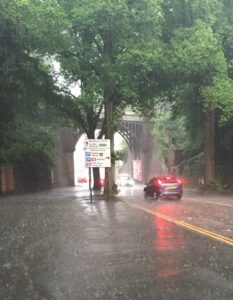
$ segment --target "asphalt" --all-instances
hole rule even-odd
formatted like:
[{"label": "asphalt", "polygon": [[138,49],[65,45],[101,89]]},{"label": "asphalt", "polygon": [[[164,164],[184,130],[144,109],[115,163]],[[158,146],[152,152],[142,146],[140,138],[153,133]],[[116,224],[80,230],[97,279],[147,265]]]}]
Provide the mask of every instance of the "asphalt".
[{"label": "asphalt", "polygon": [[129,206],[142,196],[141,187],[137,190],[127,190],[117,198],[107,201],[101,193],[94,193],[91,204],[89,191],[76,187],[32,194],[5,197],[0,199],[1,208],[0,213],[0,300],[93,300],[138,299],[151,300],[157,299],[174,300],[206,300],[233,299],[232,266],[232,249],[185,230],[137,209]]}]

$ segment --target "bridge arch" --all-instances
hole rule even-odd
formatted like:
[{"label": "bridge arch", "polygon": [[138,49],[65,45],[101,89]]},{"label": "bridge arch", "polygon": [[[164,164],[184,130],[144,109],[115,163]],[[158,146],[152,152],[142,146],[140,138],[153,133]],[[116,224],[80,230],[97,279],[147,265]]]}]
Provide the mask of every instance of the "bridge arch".
[{"label": "bridge arch", "polygon": [[[128,165],[124,168],[132,170],[132,160],[141,160],[142,164],[142,181],[145,182],[152,176],[164,172],[164,165],[160,157],[158,145],[153,142],[153,138],[151,132],[152,127],[149,122],[145,122],[142,118],[135,116],[124,116],[121,126],[119,128],[118,132],[126,142],[130,151],[128,154]],[[56,160],[54,170],[54,185],[58,187],[73,186],[75,185],[74,170],[74,155],[75,147],[82,134],[81,132],[75,132],[69,128],[62,128],[59,133],[59,137],[56,149]]]}]

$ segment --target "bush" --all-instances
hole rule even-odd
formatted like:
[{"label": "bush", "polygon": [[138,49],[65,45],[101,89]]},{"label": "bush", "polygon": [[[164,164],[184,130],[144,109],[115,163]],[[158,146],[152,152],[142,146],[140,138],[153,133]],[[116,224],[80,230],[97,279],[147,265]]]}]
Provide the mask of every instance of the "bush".
[{"label": "bush", "polygon": [[200,178],[203,178],[203,153],[200,153],[200,154],[186,160],[184,160],[180,166],[180,168],[182,171],[182,175],[189,179],[194,183],[199,184],[200,180]]},{"label": "bush", "polygon": [[7,158],[3,150],[0,150],[0,168],[4,166],[10,165],[9,164]]},{"label": "bush", "polygon": [[216,177],[220,179],[223,184],[223,186],[224,188],[233,189],[233,166],[232,162],[228,162],[228,164],[218,165],[217,165],[215,170],[216,172]]},{"label": "bush", "polygon": [[222,192],[223,190],[223,186],[219,180],[212,180],[206,187],[206,189],[211,191],[218,192]]}]

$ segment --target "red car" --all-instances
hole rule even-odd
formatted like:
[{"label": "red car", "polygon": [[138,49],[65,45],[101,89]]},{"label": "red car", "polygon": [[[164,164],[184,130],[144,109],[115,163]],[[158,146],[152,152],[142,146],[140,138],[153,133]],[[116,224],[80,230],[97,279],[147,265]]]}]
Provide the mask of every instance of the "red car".
[{"label": "red car", "polygon": [[79,176],[78,179],[78,183],[87,183],[87,178],[83,176]]},{"label": "red car", "polygon": [[99,184],[101,188],[105,186],[105,179],[100,179],[99,182]]},{"label": "red car", "polygon": [[149,181],[144,189],[144,193],[145,197],[148,196],[155,196],[156,199],[163,196],[174,196],[178,199],[181,199],[183,194],[182,182],[179,178],[172,176],[158,176],[160,177],[155,177],[153,178]]}]

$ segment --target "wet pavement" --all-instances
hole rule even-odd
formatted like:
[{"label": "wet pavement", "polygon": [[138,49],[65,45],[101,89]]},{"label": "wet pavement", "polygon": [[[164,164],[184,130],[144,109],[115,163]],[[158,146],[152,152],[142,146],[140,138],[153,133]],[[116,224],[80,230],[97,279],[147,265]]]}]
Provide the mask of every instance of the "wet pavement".
[{"label": "wet pavement", "polygon": [[[100,195],[94,195],[92,205],[90,201],[89,192],[77,188],[57,189],[53,191],[17,196],[0,197],[0,300],[47,300],[51,299],[64,300],[98,300],[127,299],[138,300],[171,299],[224,300],[233,299],[233,225],[232,221],[233,209],[233,197],[200,195],[191,190],[186,192],[182,201],[144,199],[141,186],[134,189],[122,189],[117,200],[108,202]],[[207,230],[229,239],[229,245],[223,238],[217,239],[210,235],[206,236],[203,230]],[[193,230],[190,225],[197,226],[198,230]],[[172,218],[168,221],[165,216]]]}]

